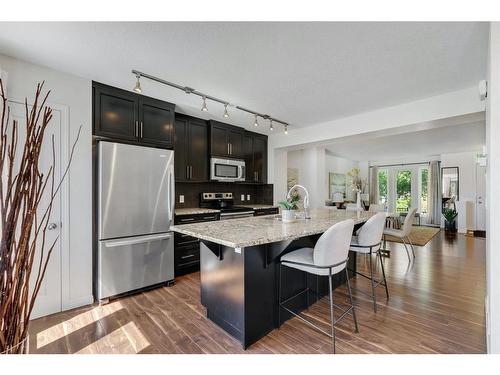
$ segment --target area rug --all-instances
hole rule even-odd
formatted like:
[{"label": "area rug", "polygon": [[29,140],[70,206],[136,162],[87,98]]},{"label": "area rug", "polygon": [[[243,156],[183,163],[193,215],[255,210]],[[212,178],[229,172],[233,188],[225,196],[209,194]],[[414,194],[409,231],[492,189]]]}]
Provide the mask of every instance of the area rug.
[{"label": "area rug", "polygon": [[[440,230],[440,228],[429,227],[425,226],[413,226],[411,232],[409,236],[411,241],[414,245],[423,246],[429,242]],[[387,235],[385,240],[389,241],[402,243],[401,239],[388,235]]]}]

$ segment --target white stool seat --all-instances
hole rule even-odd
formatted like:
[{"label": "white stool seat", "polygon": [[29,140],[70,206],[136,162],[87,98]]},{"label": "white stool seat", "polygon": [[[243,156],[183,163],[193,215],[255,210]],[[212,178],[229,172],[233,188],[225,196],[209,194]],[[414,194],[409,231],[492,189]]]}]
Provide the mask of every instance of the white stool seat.
[{"label": "white stool seat", "polygon": [[380,244],[377,245],[379,246],[374,246],[371,250],[370,247],[357,247],[360,245],[357,234],[356,236],[352,236],[351,240],[351,244],[350,251],[352,251],[364,254],[368,254],[371,252],[375,253],[376,252],[380,249]]},{"label": "white stool seat", "polygon": [[[314,249],[312,248],[299,248],[281,257],[281,261],[283,265],[289,267],[293,268],[313,274],[322,276],[326,276],[330,274],[329,268],[318,268],[314,267],[314,261],[313,257]],[[345,268],[346,264],[345,263],[336,267],[332,268],[332,274],[335,274],[341,271]],[[294,264],[289,262],[294,262],[310,264],[311,268],[305,265]]]}]

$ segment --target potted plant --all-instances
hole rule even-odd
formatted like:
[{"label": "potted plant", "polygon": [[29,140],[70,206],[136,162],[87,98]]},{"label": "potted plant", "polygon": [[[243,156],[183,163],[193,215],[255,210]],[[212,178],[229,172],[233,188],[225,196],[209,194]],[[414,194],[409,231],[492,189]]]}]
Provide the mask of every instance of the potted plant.
[{"label": "potted plant", "polygon": [[[27,353],[28,329],[31,314],[45,275],[50,257],[58,239],[47,244],[46,233],[49,223],[54,200],[60,190],[62,181],[67,174],[80,133],[81,126],[71,149],[68,163],[62,171],[61,181],[56,180],[53,172],[56,166],[54,137],[45,133],[52,117],[52,109],[46,105],[48,94],[42,95],[43,83],[38,85],[32,106],[26,98],[25,105],[26,111],[25,124],[19,124],[17,120],[11,119],[3,84],[0,78],[0,169],[2,177],[0,181],[0,226],[2,233],[0,244],[0,354]],[[42,169],[41,148],[45,144],[52,148],[52,165],[46,170]]]},{"label": "potted plant", "polygon": [[454,209],[450,208],[447,208],[443,209],[442,213],[445,219],[445,231],[450,232],[455,232],[457,231],[456,222],[456,218],[458,214],[458,212]]},{"label": "potted plant", "polygon": [[295,220],[295,216],[296,212],[295,212],[298,208],[298,203],[300,200],[300,195],[296,193],[296,194],[292,195],[289,199],[278,202],[282,209],[281,213],[282,215],[282,221],[285,222],[291,222]]}]

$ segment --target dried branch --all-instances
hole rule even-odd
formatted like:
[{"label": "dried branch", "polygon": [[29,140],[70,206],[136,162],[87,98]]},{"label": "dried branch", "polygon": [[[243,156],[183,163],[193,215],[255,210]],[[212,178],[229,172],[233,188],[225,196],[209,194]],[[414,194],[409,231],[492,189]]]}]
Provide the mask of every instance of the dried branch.
[{"label": "dried branch", "polygon": [[[52,118],[52,109],[46,105],[50,91],[42,96],[44,82],[37,85],[33,105],[29,107],[27,98],[24,103],[25,111],[25,139],[19,139],[19,123],[15,120],[10,123],[10,112],[2,81],[0,78],[0,102],[2,106],[0,118],[0,171],[1,175],[0,186],[0,218],[2,238],[0,244],[0,353],[7,351],[13,353],[22,351],[24,341],[27,337],[29,321],[53,251],[58,241],[58,237],[46,249],[46,234],[52,211],[54,201],[68,172],[81,131],[80,127],[72,147],[69,159],[62,175],[56,182],[56,147],[53,135],[51,138],[52,164],[46,172],[40,171],[40,161],[47,128]],[[36,266],[33,270],[36,256],[40,256]],[[30,280],[35,281],[30,291]]]}]

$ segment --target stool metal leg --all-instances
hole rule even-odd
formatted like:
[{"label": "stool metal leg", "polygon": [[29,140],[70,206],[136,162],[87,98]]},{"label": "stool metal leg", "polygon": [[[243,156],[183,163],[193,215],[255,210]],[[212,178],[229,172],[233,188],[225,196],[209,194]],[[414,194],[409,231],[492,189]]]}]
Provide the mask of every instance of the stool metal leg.
[{"label": "stool metal leg", "polygon": [[345,271],[346,271],[347,283],[348,290],[350,302],[352,309],[352,313],[355,326],[355,332],[357,333],[359,332],[356,314],[355,312],[355,308],[353,302],[352,293],[350,284],[349,273],[347,268],[346,266]]},{"label": "stool metal leg", "polygon": [[279,287],[278,285],[278,329],[280,328],[281,324],[281,276],[282,266],[281,262],[279,263],[278,278],[279,278],[278,283]]},{"label": "stool metal leg", "polygon": [[415,257],[414,247],[412,242],[409,236],[406,237],[410,245],[412,251],[413,257],[414,259]]},{"label": "stool metal leg", "polygon": [[411,258],[410,257],[408,248],[404,238],[403,236],[401,239],[403,243],[407,254],[408,260],[410,262],[411,262]]},{"label": "stool metal leg", "polygon": [[387,283],[384,266],[382,258],[382,257],[379,252],[378,254],[381,256],[379,256],[381,267],[383,278],[385,288],[386,292],[387,300],[389,297],[389,295]]},{"label": "stool metal leg", "polygon": [[329,273],[329,294],[330,308],[331,328],[332,341],[333,347],[333,351],[335,355],[336,350],[335,346],[336,342],[335,331],[335,323],[333,311],[333,298],[332,277],[332,271],[330,268]]},{"label": "stool metal leg", "polygon": [[372,290],[372,297],[374,306],[374,310],[375,314],[377,312],[376,299],[375,288],[373,272],[373,267],[372,254],[370,251],[369,257],[370,271],[370,275]]}]

